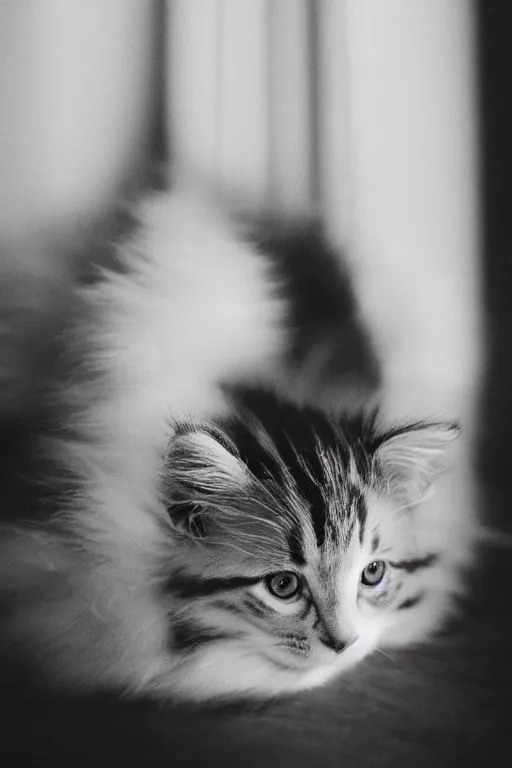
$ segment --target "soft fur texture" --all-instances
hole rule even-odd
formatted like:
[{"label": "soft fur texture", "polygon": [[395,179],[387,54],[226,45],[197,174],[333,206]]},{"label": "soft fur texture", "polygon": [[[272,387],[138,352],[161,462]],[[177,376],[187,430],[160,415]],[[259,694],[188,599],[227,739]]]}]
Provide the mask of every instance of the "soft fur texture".
[{"label": "soft fur texture", "polygon": [[[4,533],[0,586],[6,599],[18,596],[4,623],[4,638],[26,647],[48,679],[79,685],[198,698],[227,695],[280,693],[318,684],[381,644],[399,645],[424,639],[441,624],[461,586],[460,571],[471,560],[475,526],[462,507],[446,509],[447,474],[438,480],[439,495],[426,493],[444,465],[445,447],[455,434],[444,422],[389,430],[362,413],[363,430],[353,434],[350,420],[340,420],[343,398],[333,399],[327,416],[283,405],[271,394],[270,417],[234,400],[226,387],[247,384],[283,393],[291,382],[285,364],[291,343],[286,285],[277,282],[270,260],[245,241],[214,210],[189,197],[166,193],[153,196],[140,207],[138,234],[123,244],[117,270],[108,272],[83,292],[68,350],[76,363],[59,398],[66,422],[52,449],[71,479],[71,489],[57,514],[45,528],[17,528]],[[279,631],[289,637],[288,648],[264,661],[277,610],[265,591],[263,576],[290,571],[299,577],[312,610],[305,625],[288,618]],[[193,589],[204,580],[249,579],[255,584],[236,584],[236,596],[255,589],[273,617],[251,622],[242,615],[229,584],[223,610]],[[276,458],[281,472],[259,479],[244,453],[244,440],[232,436],[229,416],[253,425],[260,451]],[[385,559],[388,563],[386,589],[367,598],[358,583],[367,564]],[[311,493],[319,493],[327,509],[325,525],[338,530],[338,539],[315,540]],[[297,465],[310,475],[307,489],[300,487],[277,442],[284,436],[294,448]],[[248,532],[238,530],[244,519],[264,548],[253,547],[248,560],[223,553],[222,545],[230,541],[240,557]],[[304,542],[301,563],[291,562],[289,549],[276,557],[279,539],[290,541],[291,532]],[[292,425],[309,424],[296,441],[284,423],[289,417]],[[320,475],[315,477],[307,456],[316,456]],[[363,504],[365,525],[353,510]],[[175,518],[181,503],[189,513]],[[212,527],[221,544],[212,544]]]},{"label": "soft fur texture", "polygon": [[[445,447],[457,434],[449,425],[412,425],[387,434],[377,433],[371,419],[328,420],[320,413],[283,404],[271,396],[260,393],[242,396],[233,417],[215,426],[185,425],[171,442],[167,478],[169,515],[187,534],[167,562],[171,647],[180,664],[169,664],[170,686],[199,697],[225,693],[278,693],[316,686],[357,662],[377,647],[393,647],[424,639],[441,624],[459,585],[442,560],[446,553],[433,543],[419,504],[442,466]],[[272,593],[272,579],[296,582],[297,590],[282,598]],[[375,584],[365,585],[363,575],[369,564],[385,569]]]}]

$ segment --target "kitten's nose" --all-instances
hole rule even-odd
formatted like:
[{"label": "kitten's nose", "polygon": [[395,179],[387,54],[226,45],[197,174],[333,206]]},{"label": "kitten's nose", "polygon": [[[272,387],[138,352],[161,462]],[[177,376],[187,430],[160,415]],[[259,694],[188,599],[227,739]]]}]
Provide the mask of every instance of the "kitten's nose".
[{"label": "kitten's nose", "polygon": [[340,635],[329,633],[325,633],[318,637],[321,643],[337,653],[340,653],[355,642],[356,637],[343,637]]}]

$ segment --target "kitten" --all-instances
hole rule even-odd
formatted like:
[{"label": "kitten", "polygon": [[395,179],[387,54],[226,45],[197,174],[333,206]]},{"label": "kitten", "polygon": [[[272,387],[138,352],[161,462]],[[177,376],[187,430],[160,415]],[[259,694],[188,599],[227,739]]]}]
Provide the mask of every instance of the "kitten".
[{"label": "kitten", "polygon": [[165,481],[167,510],[171,521],[169,537],[181,543],[172,559],[162,550],[163,570],[170,569],[165,588],[170,619],[169,650],[172,659],[158,684],[198,697],[229,693],[273,694],[319,685],[379,647],[400,646],[423,639],[440,626],[450,608],[450,599],[461,585],[449,576],[449,553],[433,546],[419,504],[438,473],[446,466],[445,449],[458,433],[450,424],[407,425],[382,434],[371,418],[329,419],[316,410],[300,409],[261,392],[242,395],[231,416],[213,424],[180,424],[167,452]]},{"label": "kitten", "polygon": [[[104,270],[100,280],[77,295],[77,316],[67,349],[74,366],[60,396],[64,425],[51,450],[72,482],[57,511],[44,527],[20,526],[3,531],[0,589],[9,609],[3,622],[2,640],[25,650],[49,682],[200,699],[218,696],[280,694],[320,684],[380,646],[409,644],[428,637],[445,619],[461,586],[460,567],[470,556],[452,541],[454,527],[448,515],[432,513],[427,500],[432,484],[447,466],[446,449],[458,432],[452,425],[441,422],[384,427],[362,407],[359,414],[340,415],[344,399],[338,396],[324,412],[306,405],[317,396],[305,386],[291,386],[304,369],[290,366],[295,336],[287,287],[270,258],[246,241],[213,209],[178,194],[158,194],[140,206],[138,232],[119,247],[117,270]],[[285,402],[284,394],[294,392],[299,402]]]}]

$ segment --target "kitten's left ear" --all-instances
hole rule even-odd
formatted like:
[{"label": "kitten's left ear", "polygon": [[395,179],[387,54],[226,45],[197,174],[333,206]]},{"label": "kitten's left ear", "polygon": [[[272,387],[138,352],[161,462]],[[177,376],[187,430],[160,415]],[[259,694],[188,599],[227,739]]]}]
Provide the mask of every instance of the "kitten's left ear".
[{"label": "kitten's left ear", "polygon": [[440,424],[412,426],[392,435],[383,441],[375,453],[375,457],[391,492],[413,502],[420,502],[437,477],[449,468],[448,445],[459,436],[460,430],[455,424]]}]

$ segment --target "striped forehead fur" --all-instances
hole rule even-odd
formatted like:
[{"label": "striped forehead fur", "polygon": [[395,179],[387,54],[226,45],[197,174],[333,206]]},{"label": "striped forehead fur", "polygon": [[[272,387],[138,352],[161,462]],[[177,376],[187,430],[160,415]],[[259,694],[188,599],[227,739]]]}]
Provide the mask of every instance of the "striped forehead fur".
[{"label": "striped forehead fur", "polygon": [[[438,442],[439,427],[450,436],[450,425],[408,424],[385,431],[377,429],[377,413],[363,414],[335,420],[318,411],[284,402],[268,392],[238,390],[231,395],[235,406],[230,416],[211,424],[177,424],[168,459],[168,497],[173,513],[188,510],[197,519],[206,505],[215,515],[216,527],[224,526],[246,539],[268,536],[267,548],[283,551],[285,538],[288,553],[296,564],[305,564],[304,542],[311,531],[317,548],[321,548],[326,541],[342,547],[347,546],[356,527],[362,543],[367,515],[365,491],[384,490],[386,485],[385,472],[400,474],[403,462],[422,463],[431,449],[428,442],[430,432]],[[391,446],[387,452],[396,466],[383,468],[376,457],[383,455],[382,446]],[[405,437],[405,450],[400,449],[401,437]],[[417,434],[422,435],[419,445],[415,444]]]},{"label": "striped forehead fur", "polygon": [[205,504],[215,511],[217,525],[238,523],[238,532],[242,539],[248,533],[251,521],[261,523],[271,539],[266,546],[276,545],[275,533],[285,537],[289,554],[295,563],[304,565],[304,535],[312,530],[316,546],[321,547],[326,540],[342,546],[347,544],[358,521],[361,537],[367,512],[362,489],[372,481],[372,458],[365,445],[374,435],[374,416],[353,418],[342,423],[333,421],[320,413],[281,402],[268,393],[238,391],[236,397],[236,415],[212,425],[184,423],[177,426],[168,462],[170,477],[170,505],[179,512],[181,505],[193,503],[195,513]]}]

